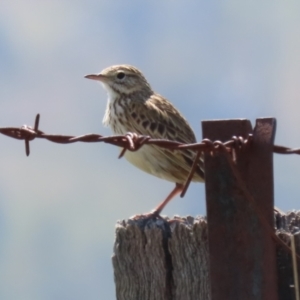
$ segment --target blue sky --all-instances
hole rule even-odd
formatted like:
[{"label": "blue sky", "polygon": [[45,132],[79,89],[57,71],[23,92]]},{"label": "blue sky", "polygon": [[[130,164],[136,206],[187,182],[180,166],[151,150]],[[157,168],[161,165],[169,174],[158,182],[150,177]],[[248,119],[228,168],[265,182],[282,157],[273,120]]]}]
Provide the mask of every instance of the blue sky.
[{"label": "blue sky", "polygon": [[[248,118],[253,122],[256,118],[270,116],[277,117],[276,143],[294,147],[300,147],[299,123],[300,75],[300,5],[297,1],[281,2],[267,1],[263,3],[256,1],[151,1],[71,1],[3,0],[0,5],[0,126],[32,125],[37,112],[41,114],[40,129],[48,133],[72,134],[98,133],[109,136],[110,130],[101,124],[106,104],[106,93],[97,83],[85,80],[83,75],[100,71],[111,64],[128,63],[141,69],[155,90],[169,99],[184,114],[196,132],[197,138],[201,139],[200,121],[205,119]],[[0,197],[0,299],[9,299],[115,299],[111,259],[116,221],[153,209],[169,192],[174,185],[138,171],[123,159],[118,161],[118,149],[110,145],[90,144],[57,145],[41,140],[32,142],[30,158],[25,157],[23,143],[0,135],[1,150]],[[284,210],[298,208],[300,157],[275,155],[275,187],[276,205]],[[168,215],[205,214],[204,186],[200,184],[192,184],[184,199],[176,198],[163,212]]]}]

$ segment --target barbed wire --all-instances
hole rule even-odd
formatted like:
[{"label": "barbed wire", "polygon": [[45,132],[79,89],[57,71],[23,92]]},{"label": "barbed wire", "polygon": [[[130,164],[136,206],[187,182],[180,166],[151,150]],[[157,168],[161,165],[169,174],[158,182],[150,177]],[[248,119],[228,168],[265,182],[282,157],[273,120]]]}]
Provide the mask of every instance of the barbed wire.
[{"label": "barbed wire", "polygon": [[[252,135],[250,133],[247,138],[233,136],[231,139],[225,142],[215,141],[213,142],[208,139],[204,139],[200,142],[191,144],[185,144],[180,142],[163,139],[154,139],[149,136],[141,135],[129,132],[125,135],[104,136],[97,134],[89,134],[78,136],[65,135],[51,134],[47,134],[38,129],[40,118],[40,114],[36,115],[34,128],[25,124],[21,127],[6,127],[0,128],[0,133],[15,139],[24,140],[25,142],[26,156],[30,154],[29,142],[37,138],[45,139],[55,143],[66,144],[78,142],[92,143],[97,142],[103,142],[118,146],[130,151],[138,151],[144,144],[153,145],[172,150],[190,150],[206,152],[207,151],[216,151],[222,144],[228,150],[240,148],[245,145],[250,143],[252,139]],[[285,146],[273,145],[273,153],[284,154],[300,154],[300,148],[293,149]],[[120,157],[122,157],[125,152],[121,152]]]},{"label": "barbed wire", "polygon": [[[124,135],[104,136],[97,134],[88,134],[79,136],[47,134],[40,130],[39,127],[40,116],[38,113],[35,119],[34,126],[23,125],[22,127],[6,127],[0,128],[0,133],[1,133],[12,138],[25,141],[25,152],[28,157],[30,153],[30,148],[29,143],[37,138],[44,139],[55,143],[68,144],[78,142],[90,143],[101,142],[108,143],[123,148],[119,156],[120,159],[127,151],[137,151],[144,145],[155,145],[159,147],[171,150],[193,150],[196,154],[188,177],[185,183],[181,196],[182,198],[184,196],[189,186],[191,180],[196,170],[198,161],[202,153],[206,152],[213,153],[224,150],[232,154],[233,161],[235,161],[235,151],[245,147],[251,143],[253,137],[250,133],[247,138],[234,136],[229,140],[225,142],[217,141],[212,141],[208,139],[204,139],[200,142],[191,144],[185,144],[180,142],[163,139],[154,139],[149,136],[141,135],[129,132]],[[277,145],[273,145],[273,153],[284,154],[300,154],[300,148],[294,149]]]}]

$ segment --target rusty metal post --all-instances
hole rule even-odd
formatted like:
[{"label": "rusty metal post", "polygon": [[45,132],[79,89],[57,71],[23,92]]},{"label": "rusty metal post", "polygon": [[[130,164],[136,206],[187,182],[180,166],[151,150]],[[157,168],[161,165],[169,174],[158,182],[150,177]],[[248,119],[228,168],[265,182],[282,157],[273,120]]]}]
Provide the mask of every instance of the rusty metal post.
[{"label": "rusty metal post", "polygon": [[[254,206],[246,197],[239,186],[223,153],[218,153],[213,156],[205,155],[206,198],[208,227],[211,292],[211,300],[234,300],[238,299],[249,300],[278,300],[277,283],[276,254],[275,245],[268,231],[261,221]],[[273,188],[273,155],[272,150],[275,134],[276,120],[272,118],[265,118],[256,120],[256,125],[253,131],[250,121],[241,119],[233,120],[202,121],[203,137],[214,141],[219,140],[223,142],[229,140],[234,135],[246,138],[249,133],[253,133],[253,144],[245,149],[237,152],[236,166],[250,193],[254,197],[256,207],[260,210],[270,226],[274,228],[273,209],[274,205]]]}]

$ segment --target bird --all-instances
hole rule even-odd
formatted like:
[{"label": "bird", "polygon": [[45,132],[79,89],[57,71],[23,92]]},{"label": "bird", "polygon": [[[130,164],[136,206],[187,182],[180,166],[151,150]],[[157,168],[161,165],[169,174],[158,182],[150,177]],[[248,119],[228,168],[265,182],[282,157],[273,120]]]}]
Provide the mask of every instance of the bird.
[{"label": "bird", "polygon": [[[154,91],[141,71],[135,67],[127,64],[115,65],[106,68],[99,73],[86,75],[85,78],[99,81],[103,86],[107,93],[108,99],[103,121],[104,125],[111,128],[114,134],[123,135],[129,132],[141,135],[146,135],[156,139],[165,139],[186,144],[196,143],[195,135],[191,127],[188,122],[174,105],[164,97]],[[160,178],[175,183],[175,187],[170,193],[149,215],[154,216],[158,216],[169,201],[182,192],[185,183],[196,155],[195,151],[189,150],[170,150],[153,145],[144,145],[136,152],[126,151],[124,157],[132,164],[143,171]],[[196,170],[191,181],[200,182],[204,182],[204,172],[203,159],[201,156],[197,163]]]}]

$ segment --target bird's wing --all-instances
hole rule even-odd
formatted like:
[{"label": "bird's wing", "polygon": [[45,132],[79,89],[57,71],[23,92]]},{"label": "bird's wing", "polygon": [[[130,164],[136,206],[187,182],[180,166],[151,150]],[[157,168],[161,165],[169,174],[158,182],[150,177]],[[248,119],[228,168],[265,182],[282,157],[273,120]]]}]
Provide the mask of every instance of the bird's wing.
[{"label": "bird's wing", "polygon": [[[130,117],[130,123],[134,128],[136,133],[144,135],[148,135],[153,138],[164,139],[181,142],[182,143],[195,143],[196,139],[193,131],[188,123],[175,107],[167,100],[158,94],[154,94],[146,102],[136,101],[131,101],[128,106]],[[170,160],[181,169],[185,170],[188,174],[196,154],[193,150],[176,151],[172,151],[162,148],[157,147],[157,150],[161,152]],[[204,174],[203,159],[201,158],[196,169],[196,174],[200,177],[197,181],[203,180]]]}]

